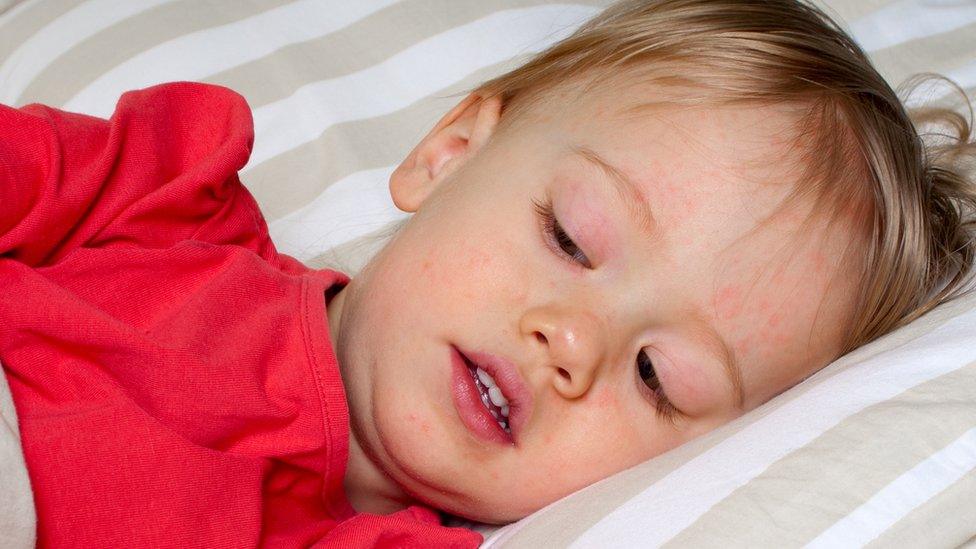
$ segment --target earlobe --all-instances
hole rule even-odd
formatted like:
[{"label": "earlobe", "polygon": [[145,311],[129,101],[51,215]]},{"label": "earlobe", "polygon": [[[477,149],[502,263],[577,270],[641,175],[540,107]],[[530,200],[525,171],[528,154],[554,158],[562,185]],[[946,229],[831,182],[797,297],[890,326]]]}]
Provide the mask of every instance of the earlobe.
[{"label": "earlobe", "polygon": [[472,93],[448,112],[410,153],[391,175],[389,183],[391,195],[396,206],[404,212],[415,212],[437,186],[451,173],[470,159],[486,144],[496,128],[501,116],[502,106],[501,99],[497,97],[484,98]]}]

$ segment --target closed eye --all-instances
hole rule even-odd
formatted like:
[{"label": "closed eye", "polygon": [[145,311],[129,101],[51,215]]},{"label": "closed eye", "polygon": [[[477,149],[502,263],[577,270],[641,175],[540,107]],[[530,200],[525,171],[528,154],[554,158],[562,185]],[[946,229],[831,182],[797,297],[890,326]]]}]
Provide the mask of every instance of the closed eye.
[{"label": "closed eye", "polygon": [[645,351],[641,349],[638,354],[636,363],[638,374],[640,378],[643,392],[651,394],[649,396],[653,399],[658,415],[671,422],[674,423],[678,410],[666,395],[655,370],[653,363]]},{"label": "closed eye", "polygon": [[545,240],[557,255],[588,269],[592,268],[591,262],[582,250],[562,228],[555,216],[551,199],[547,196],[544,202],[533,200],[535,210],[540,222]]}]

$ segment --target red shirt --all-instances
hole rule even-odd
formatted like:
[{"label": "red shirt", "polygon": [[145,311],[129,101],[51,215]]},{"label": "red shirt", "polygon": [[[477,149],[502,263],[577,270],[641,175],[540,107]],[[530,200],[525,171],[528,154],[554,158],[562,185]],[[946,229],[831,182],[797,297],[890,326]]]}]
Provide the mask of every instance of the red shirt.
[{"label": "red shirt", "polygon": [[248,160],[253,140],[252,116],[244,99],[225,87],[177,82],[124,94],[109,121],[35,105],[14,109],[0,105],[0,357],[13,394],[38,514],[38,541],[41,546],[297,547],[316,544],[342,546],[428,546],[477,547],[482,536],[464,529],[442,527],[435,512],[418,506],[387,516],[356,514],[344,496],[342,484],[348,457],[349,424],[344,392],[328,332],[325,300],[349,280],[339,272],[312,270],[275,250],[258,207],[236,175]]}]

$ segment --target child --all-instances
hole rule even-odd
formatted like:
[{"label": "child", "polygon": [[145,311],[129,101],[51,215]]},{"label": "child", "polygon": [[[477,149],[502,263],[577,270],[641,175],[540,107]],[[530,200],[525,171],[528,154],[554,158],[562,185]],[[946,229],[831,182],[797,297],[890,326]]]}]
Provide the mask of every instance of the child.
[{"label": "child", "polygon": [[110,122],[40,106],[0,109],[0,292],[0,359],[10,380],[36,500],[40,545],[477,546],[480,535],[440,525],[432,508],[490,524],[516,520],[566,494],[683,443],[762,404],[844,353],[918,316],[963,289],[976,251],[971,232],[976,195],[953,163],[972,146],[963,120],[955,143],[924,149],[901,103],[854,44],[819,11],[791,0],[660,0],[621,3],[517,70],[484,84],[443,117],[391,176],[390,190],[397,207],[415,214],[354,280],[332,270],[314,271],[275,250],[257,206],[235,175],[248,158],[252,139],[250,114],[242,98],[223,88],[181,82],[124,94]]}]

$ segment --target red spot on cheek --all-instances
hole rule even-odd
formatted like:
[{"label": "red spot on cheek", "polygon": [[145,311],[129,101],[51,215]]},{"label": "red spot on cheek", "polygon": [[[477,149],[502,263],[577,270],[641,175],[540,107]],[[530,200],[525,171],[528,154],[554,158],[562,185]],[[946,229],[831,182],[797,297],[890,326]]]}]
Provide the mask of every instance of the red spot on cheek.
[{"label": "red spot on cheek", "polygon": [[467,259],[466,265],[468,269],[485,269],[491,262],[491,258],[490,253],[478,251]]},{"label": "red spot on cheek", "polygon": [[609,388],[603,388],[598,391],[595,397],[595,403],[597,407],[603,409],[615,407],[618,402],[615,392]]},{"label": "red spot on cheek", "polygon": [[431,430],[431,426],[429,422],[425,420],[419,418],[416,413],[412,412],[407,414],[407,422],[412,424],[416,424],[418,429],[425,434],[429,434]]}]

